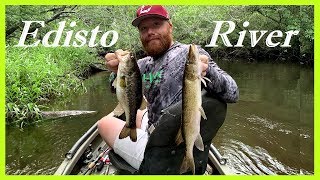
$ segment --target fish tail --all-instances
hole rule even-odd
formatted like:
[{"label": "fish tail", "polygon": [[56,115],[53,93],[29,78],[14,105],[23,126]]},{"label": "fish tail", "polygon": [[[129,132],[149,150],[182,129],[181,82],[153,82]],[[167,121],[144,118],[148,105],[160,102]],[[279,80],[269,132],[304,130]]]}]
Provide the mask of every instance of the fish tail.
[{"label": "fish tail", "polygon": [[134,142],[138,141],[137,140],[137,133],[136,128],[132,128],[134,129],[130,129],[130,139]]},{"label": "fish tail", "polygon": [[180,170],[180,174],[186,173],[187,172],[191,170],[192,170],[192,173],[195,174],[195,165],[193,156],[187,155],[186,155],[183,160],[181,166]]},{"label": "fish tail", "polygon": [[195,141],[195,145],[199,150],[204,151],[204,146],[202,138],[200,134],[201,133],[199,133],[196,140]]},{"label": "fish tail", "polygon": [[125,126],[124,126],[119,135],[119,139],[122,139],[128,137],[130,135],[130,131],[131,129]]},{"label": "fish tail", "polygon": [[119,139],[121,139],[125,138],[129,136],[132,141],[135,142],[137,141],[137,133],[136,128],[129,128],[125,126],[124,126],[119,135]]}]

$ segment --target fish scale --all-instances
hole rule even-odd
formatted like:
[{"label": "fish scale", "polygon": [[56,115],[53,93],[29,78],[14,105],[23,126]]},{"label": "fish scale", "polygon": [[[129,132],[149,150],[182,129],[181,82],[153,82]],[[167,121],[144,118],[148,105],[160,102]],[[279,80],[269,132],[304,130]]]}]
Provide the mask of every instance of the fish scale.
[{"label": "fish scale", "polygon": [[203,151],[204,147],[202,139],[200,133],[200,127],[201,115],[206,119],[202,106],[201,87],[200,59],[198,49],[193,43],[190,47],[185,67],[183,80],[182,97],[182,123],[180,133],[182,135],[178,135],[177,143],[180,143],[182,138],[186,146],[185,155],[182,162],[180,170],[181,173],[184,173],[190,170],[195,174],[195,166],[193,154],[193,147],[196,146],[199,150]]},{"label": "fish scale", "polygon": [[117,78],[115,83],[116,85],[116,93],[119,103],[114,112],[115,115],[120,116],[124,111],[126,118],[126,123],[119,135],[119,139],[125,138],[129,136],[132,141],[136,142],[137,138],[136,125],[136,116],[138,108],[142,109],[146,108],[141,106],[143,100],[142,85],[142,81],[140,71],[136,61],[129,52],[121,57],[116,50],[115,54],[119,60],[119,64],[117,74]]}]

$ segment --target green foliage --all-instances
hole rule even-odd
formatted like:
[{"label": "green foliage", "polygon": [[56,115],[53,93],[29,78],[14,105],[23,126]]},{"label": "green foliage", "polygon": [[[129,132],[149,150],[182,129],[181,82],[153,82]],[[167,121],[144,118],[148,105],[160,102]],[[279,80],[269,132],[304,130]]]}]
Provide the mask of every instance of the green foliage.
[{"label": "green foliage", "polygon": [[[114,51],[118,49],[124,49],[128,50],[135,51],[141,50],[142,47],[139,39],[139,35],[137,29],[131,25],[131,23],[135,16],[136,10],[139,6],[82,6],[78,8],[78,12],[82,12],[76,14],[77,19],[78,18],[77,22],[81,22],[85,24],[84,29],[92,29],[98,25],[100,26],[100,31],[105,32],[111,30],[117,31],[119,35],[119,39],[115,45],[109,48],[98,47],[99,49],[103,49],[106,51]],[[96,38],[100,40],[101,34]]]},{"label": "green foliage", "polygon": [[[246,29],[257,30],[267,30],[271,31],[276,30],[286,31],[291,30],[300,30],[299,38],[296,42],[296,46],[301,46],[301,53],[313,53],[313,22],[314,6],[166,6],[170,13],[174,28],[174,39],[184,43],[195,43],[205,45],[210,41],[215,25],[214,21],[234,21],[237,25],[236,32],[229,35],[232,43],[236,42],[238,38],[238,32]],[[120,48],[136,51],[142,50],[137,29],[130,24],[134,18],[138,6],[39,6],[6,6],[6,29],[9,29],[24,20],[41,20],[46,21],[63,11],[65,15],[58,18],[45,27],[40,29],[39,38],[43,36],[44,33],[57,27],[57,23],[63,20],[67,20],[67,24],[73,20],[77,22],[77,26],[73,28],[66,28],[66,30],[72,30],[76,31],[81,29],[90,30],[99,25],[101,31],[116,30],[119,34],[119,38],[117,43],[112,47],[108,48],[98,47],[101,51],[113,51]],[[20,32],[18,31],[7,39],[7,43],[17,39],[21,33],[21,27]],[[246,28],[241,27],[244,21],[249,21],[250,25]],[[268,51],[267,47],[261,41],[259,45]],[[219,39],[218,44],[220,44],[219,48],[224,49],[224,47]],[[245,38],[245,43],[250,45],[249,38]],[[102,33],[100,33],[96,39],[100,39]],[[246,51],[249,46],[242,49]]]},{"label": "green foliage", "polygon": [[40,111],[39,106],[33,103],[29,103],[25,105],[23,104],[18,105],[13,103],[7,103],[6,106],[6,123],[9,124],[13,124],[22,129],[25,125],[28,125],[33,123],[34,121],[39,120],[42,118],[42,115]]},{"label": "green foliage", "polygon": [[300,21],[301,32],[302,36],[300,36],[300,40],[302,44],[301,48],[301,52],[304,53],[313,53],[314,49],[314,6],[301,6],[299,13],[300,15],[299,19]]},{"label": "green foliage", "polygon": [[36,107],[36,105],[48,101],[53,98],[64,96],[69,92],[72,92],[84,89],[82,82],[78,77],[85,69],[89,67],[90,64],[97,60],[87,48],[47,48],[40,46],[33,48],[25,48],[7,47],[6,52],[6,101],[9,121],[13,121],[16,119],[26,119],[23,117],[35,117],[32,115],[25,115],[25,113],[31,112],[29,105],[30,103]]},{"label": "green foliage", "polygon": [[[6,6],[6,31],[7,43],[9,39],[10,40],[19,38],[24,25],[23,21],[43,21],[47,24],[54,22],[60,21],[67,18],[72,18],[72,14],[74,14],[76,6],[40,6],[24,5],[21,6]],[[51,27],[49,26],[40,28],[43,30],[49,31]],[[41,25],[38,24],[30,26],[31,29]],[[39,31],[39,35],[41,38],[44,34]]]},{"label": "green foliage", "polygon": [[[312,6],[249,6],[247,9],[249,13],[256,13],[261,17],[257,17],[260,22],[264,22],[261,27],[267,29],[275,29],[283,31],[283,32],[291,30],[299,30],[300,32],[297,39],[293,41],[293,46],[299,49],[301,54],[308,53],[313,54],[314,43],[314,7]],[[256,20],[252,22],[258,22]]]},{"label": "green foliage", "polygon": [[221,6],[168,6],[168,10],[170,11],[173,24],[174,28],[174,35],[175,39],[181,42],[189,44],[191,43],[200,44],[205,44],[209,41],[214,29],[215,25],[212,21],[223,20],[228,20],[222,18],[226,16],[227,11],[227,7]]}]

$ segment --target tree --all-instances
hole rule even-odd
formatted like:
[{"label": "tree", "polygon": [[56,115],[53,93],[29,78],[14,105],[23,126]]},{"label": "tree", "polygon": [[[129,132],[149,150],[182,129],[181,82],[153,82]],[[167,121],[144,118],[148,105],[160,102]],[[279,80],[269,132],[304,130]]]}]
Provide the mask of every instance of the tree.
[{"label": "tree", "polygon": [[[74,9],[75,11],[76,6],[6,6],[6,37],[8,41],[11,37],[15,37],[17,31],[21,31],[24,25],[23,21],[30,20],[35,21],[44,21],[46,25],[55,20],[62,19],[69,17],[71,13],[75,13]],[[36,25],[30,28],[30,32],[33,32],[35,29],[41,27],[38,25]]]}]

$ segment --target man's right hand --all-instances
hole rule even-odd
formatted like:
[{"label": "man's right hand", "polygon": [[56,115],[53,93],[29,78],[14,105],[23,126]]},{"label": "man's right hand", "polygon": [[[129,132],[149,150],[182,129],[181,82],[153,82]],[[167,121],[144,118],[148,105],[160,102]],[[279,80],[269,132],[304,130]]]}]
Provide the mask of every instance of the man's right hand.
[{"label": "man's right hand", "polygon": [[[106,64],[107,68],[112,71],[112,72],[117,73],[119,63],[119,59],[116,57],[115,53],[107,53],[105,56]],[[129,53],[127,52],[129,51],[124,51],[121,49],[119,49],[116,51],[118,55],[123,56]]]}]

